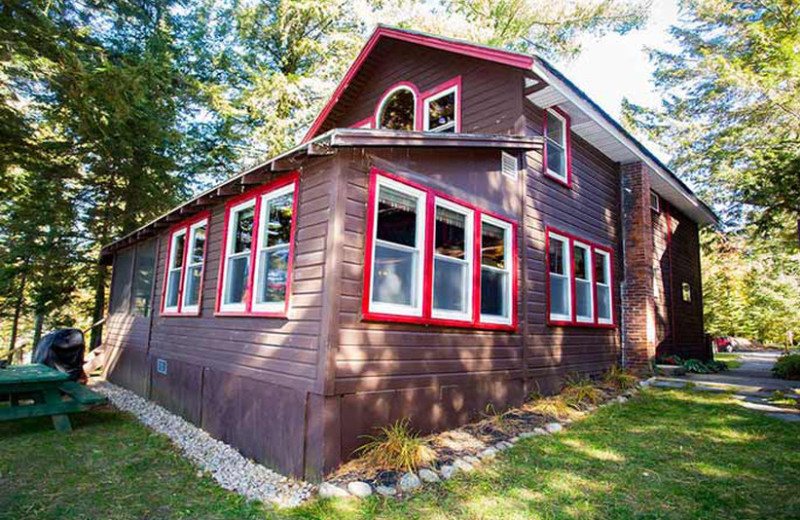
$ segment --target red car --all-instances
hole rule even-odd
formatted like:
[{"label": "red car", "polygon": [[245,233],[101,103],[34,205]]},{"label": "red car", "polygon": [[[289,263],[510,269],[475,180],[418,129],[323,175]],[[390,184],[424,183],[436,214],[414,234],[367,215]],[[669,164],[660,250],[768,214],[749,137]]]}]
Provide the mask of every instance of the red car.
[{"label": "red car", "polygon": [[726,336],[721,336],[713,339],[714,346],[716,352],[733,352],[734,348],[733,344],[730,338]]}]

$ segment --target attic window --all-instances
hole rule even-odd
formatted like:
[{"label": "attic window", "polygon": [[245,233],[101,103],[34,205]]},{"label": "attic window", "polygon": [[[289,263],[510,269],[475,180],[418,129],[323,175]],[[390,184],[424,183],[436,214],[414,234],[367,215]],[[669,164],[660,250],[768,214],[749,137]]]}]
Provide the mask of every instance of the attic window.
[{"label": "attic window", "polygon": [[415,129],[415,117],[416,95],[412,89],[406,86],[399,86],[390,90],[384,97],[379,106],[377,121],[377,127],[395,130],[411,131]]},{"label": "attic window", "polygon": [[456,87],[452,87],[444,92],[433,97],[425,100],[425,130],[435,132],[446,132],[451,133],[456,131]]},{"label": "attic window", "polygon": [[660,211],[660,199],[659,195],[654,192],[651,191],[650,196],[650,204],[651,210],[652,210],[657,213],[661,212]]}]

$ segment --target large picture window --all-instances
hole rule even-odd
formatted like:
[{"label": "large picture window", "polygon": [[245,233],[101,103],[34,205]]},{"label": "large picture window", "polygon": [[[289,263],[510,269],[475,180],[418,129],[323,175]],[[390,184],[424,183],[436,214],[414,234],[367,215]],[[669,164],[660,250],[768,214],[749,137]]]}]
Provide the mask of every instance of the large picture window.
[{"label": "large picture window", "polygon": [[548,323],[554,325],[614,326],[613,309],[613,259],[611,250],[565,233],[548,228],[546,244],[547,271]]},{"label": "large picture window", "polygon": [[181,224],[173,228],[170,234],[166,258],[167,269],[165,275],[164,292],[162,298],[162,315],[176,314],[196,315],[200,312],[200,299],[206,247],[205,248],[209,216],[208,212],[204,212],[189,221]]},{"label": "large picture window", "polygon": [[544,110],[544,134],[545,138],[544,161],[544,174],[570,187],[571,185],[571,160],[569,118],[565,113],[555,108]]},{"label": "large picture window", "polygon": [[226,208],[225,228],[217,308],[219,314],[239,315],[246,314],[273,316],[285,316],[289,305],[296,210],[297,177],[296,173],[246,193],[229,202]]},{"label": "large picture window", "polygon": [[516,328],[516,283],[515,224],[501,217],[383,172],[373,169],[371,176],[364,282],[363,314],[365,319],[459,326],[512,329]]}]

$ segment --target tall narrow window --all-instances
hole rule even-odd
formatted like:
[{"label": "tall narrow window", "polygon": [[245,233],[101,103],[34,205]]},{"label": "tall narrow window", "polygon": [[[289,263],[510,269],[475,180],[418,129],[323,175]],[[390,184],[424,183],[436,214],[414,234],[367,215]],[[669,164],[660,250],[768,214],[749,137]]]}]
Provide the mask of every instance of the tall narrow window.
[{"label": "tall narrow window", "polygon": [[576,321],[590,323],[594,321],[594,294],[592,280],[592,271],[591,250],[590,246],[575,242],[574,245],[574,268],[575,284],[576,316]]},{"label": "tall narrow window", "polygon": [[548,237],[549,292],[549,312],[551,321],[571,321],[571,303],[569,262],[569,239],[551,233]]},{"label": "tall narrow window", "polygon": [[553,109],[545,110],[545,132],[546,142],[545,155],[546,169],[545,173],[559,181],[566,184],[570,184],[568,137],[568,121],[566,117],[559,112]]},{"label": "tall narrow window", "polygon": [[511,285],[511,260],[509,255],[511,239],[511,224],[483,215],[481,220],[480,247],[481,255],[480,310],[482,322],[495,323],[511,323],[510,309],[512,296]]},{"label": "tall narrow window", "polygon": [[611,281],[611,268],[610,255],[608,252],[596,249],[594,252],[597,306],[597,313],[598,323],[605,324],[609,324],[613,323],[612,310]]},{"label": "tall narrow window", "polygon": [[288,290],[290,247],[293,215],[294,185],[290,185],[263,196],[260,208],[258,252],[256,259],[255,299],[252,308],[257,311],[278,312],[284,309]]},{"label": "tall narrow window", "polygon": [[138,245],[136,251],[136,256],[134,265],[132,297],[132,309],[134,315],[148,317],[152,309],[151,304],[152,288],[155,260],[155,240],[149,240]]},{"label": "tall narrow window", "polygon": [[471,320],[472,316],[471,296],[472,290],[472,259],[473,211],[437,197],[435,211],[433,278],[433,295],[432,314],[434,318],[465,320]]},{"label": "tall narrow window", "polygon": [[173,233],[171,238],[170,251],[168,261],[167,282],[164,309],[170,312],[177,312],[178,310],[181,285],[181,277],[184,259],[184,254],[186,242],[186,230],[185,228]]},{"label": "tall narrow window", "polygon": [[458,100],[457,85],[424,99],[424,130],[435,132],[447,132],[451,133],[457,131],[457,114],[459,109],[457,106]]},{"label": "tall narrow window", "polygon": [[426,193],[422,191],[401,183],[382,177],[378,177],[377,186],[377,203],[373,210],[373,256],[370,307],[371,312],[409,315],[418,316],[422,314],[422,300],[424,244],[425,210]]},{"label": "tall narrow window", "polygon": [[247,284],[250,276],[250,270],[251,252],[254,228],[255,206],[255,200],[251,199],[230,210],[228,233],[226,244],[222,303],[221,310],[228,311],[246,311]]},{"label": "tall narrow window", "polygon": [[218,315],[256,315],[265,317],[284,318],[288,313],[291,294],[292,264],[297,199],[299,180],[298,173],[292,173],[241,195],[229,203],[226,212],[226,232],[220,276],[221,284],[218,289]]},{"label": "tall narrow window", "polygon": [[416,93],[410,88],[406,86],[398,86],[389,91],[384,97],[378,107],[376,120],[377,128],[381,128],[410,131],[415,129],[416,111]]},{"label": "tall narrow window", "polygon": [[110,302],[110,312],[114,314],[127,314],[130,310],[131,282],[131,269],[134,261],[135,249],[132,247],[116,253],[113,268]]},{"label": "tall narrow window", "polygon": [[187,262],[183,296],[182,301],[182,311],[190,312],[199,310],[200,292],[204,260],[206,237],[207,221],[203,221],[191,226],[189,232],[189,248],[187,252]]}]

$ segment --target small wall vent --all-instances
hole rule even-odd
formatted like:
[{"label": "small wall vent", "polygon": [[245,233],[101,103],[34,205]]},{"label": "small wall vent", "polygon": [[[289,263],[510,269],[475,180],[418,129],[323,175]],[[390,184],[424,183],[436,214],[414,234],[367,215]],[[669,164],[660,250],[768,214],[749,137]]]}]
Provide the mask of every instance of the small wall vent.
[{"label": "small wall vent", "polygon": [[510,154],[506,152],[502,152],[501,157],[501,170],[503,174],[508,177],[515,180],[518,178],[519,164],[518,158],[514,155]]}]

